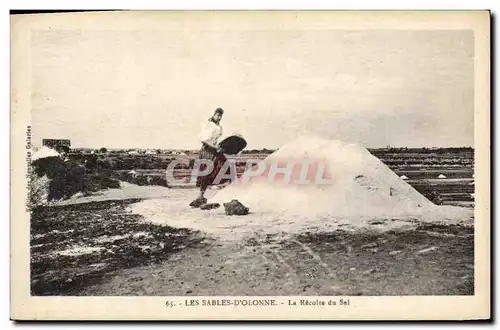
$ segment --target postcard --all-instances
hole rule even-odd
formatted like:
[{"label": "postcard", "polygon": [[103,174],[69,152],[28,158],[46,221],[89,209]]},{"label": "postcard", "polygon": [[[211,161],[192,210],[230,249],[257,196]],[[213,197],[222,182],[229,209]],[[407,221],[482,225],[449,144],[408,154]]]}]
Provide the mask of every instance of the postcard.
[{"label": "postcard", "polygon": [[11,15],[11,317],[15,320],[479,320],[490,319],[490,11],[164,11],[158,10],[27,14]]}]

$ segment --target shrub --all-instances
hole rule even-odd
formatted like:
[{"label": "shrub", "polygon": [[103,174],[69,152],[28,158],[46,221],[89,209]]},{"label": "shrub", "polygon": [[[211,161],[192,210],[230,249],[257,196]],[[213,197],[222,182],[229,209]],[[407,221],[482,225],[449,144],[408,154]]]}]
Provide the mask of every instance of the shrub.
[{"label": "shrub", "polygon": [[119,182],[111,177],[111,172],[104,172],[97,174],[86,172],[86,168],[73,161],[65,162],[56,157],[52,157],[37,160],[32,163],[33,169],[34,179],[46,176],[49,181],[47,187],[47,201],[67,199],[79,192],[86,195],[99,190],[111,188],[120,188]]},{"label": "shrub", "polygon": [[168,184],[166,179],[160,176],[152,176],[149,184],[152,185],[156,185],[161,186],[168,187]]}]

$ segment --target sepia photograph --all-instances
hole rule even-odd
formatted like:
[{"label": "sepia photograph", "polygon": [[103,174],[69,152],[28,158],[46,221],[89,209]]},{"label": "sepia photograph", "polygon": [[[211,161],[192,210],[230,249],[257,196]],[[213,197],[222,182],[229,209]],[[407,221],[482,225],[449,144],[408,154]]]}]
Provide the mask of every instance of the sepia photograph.
[{"label": "sepia photograph", "polygon": [[[11,285],[19,318],[61,319],[80,318],[103,319],[119,316],[127,308],[136,309],[127,319],[196,319],[199,311],[206,318],[260,318],[297,318],[302,310],[312,318],[343,319],[384,318],[480,318],[489,316],[490,135],[489,56],[489,11],[439,12],[255,12],[120,11],[11,15],[11,88],[12,258]],[[406,315],[402,308],[382,312],[384,301],[414,307]],[[120,304],[127,297],[127,305],[99,311],[99,304]],[[420,302],[443,299],[443,304],[415,308]]]}]

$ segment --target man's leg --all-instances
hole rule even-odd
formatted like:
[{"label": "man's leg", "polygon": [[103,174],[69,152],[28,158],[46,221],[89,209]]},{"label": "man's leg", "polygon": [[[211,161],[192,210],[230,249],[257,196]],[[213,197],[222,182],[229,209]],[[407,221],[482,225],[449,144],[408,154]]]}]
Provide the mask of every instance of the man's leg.
[{"label": "man's leg", "polygon": [[200,199],[205,197],[204,196],[204,195],[206,191],[207,187],[206,185],[202,185],[200,188],[200,193],[198,198]]}]

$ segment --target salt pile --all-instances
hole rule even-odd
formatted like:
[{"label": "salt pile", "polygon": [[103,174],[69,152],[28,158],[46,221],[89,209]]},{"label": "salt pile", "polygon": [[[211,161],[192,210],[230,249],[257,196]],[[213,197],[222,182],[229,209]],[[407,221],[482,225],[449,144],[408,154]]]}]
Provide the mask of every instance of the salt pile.
[{"label": "salt pile", "polygon": [[222,206],[217,209],[207,210],[193,209],[187,205],[198,195],[197,189],[167,189],[166,197],[149,199],[129,205],[128,212],[143,215],[144,221],[179,228],[185,228],[201,231],[224,240],[239,240],[245,237],[273,233],[286,235],[306,232],[344,230],[391,230],[401,228],[413,229],[420,223],[457,224],[473,224],[473,209],[449,206],[437,206],[429,201],[364,148],[357,145],[314,137],[302,137],[284,146],[263,161],[309,158],[326,160],[328,171],[334,183],[330,185],[319,185],[269,184],[266,180],[250,181],[250,185],[239,185],[234,183],[221,190],[210,190],[205,194],[209,202],[226,203],[236,199],[250,208],[250,214],[243,216],[232,216],[226,215]]},{"label": "salt pile", "polygon": [[60,157],[60,155],[57,151],[46,146],[42,146],[40,149],[35,152],[31,158],[31,161],[33,161],[44,158],[55,157]]},{"label": "salt pile", "polygon": [[382,215],[391,216],[417,213],[434,208],[435,205],[418,192],[368,151],[361,146],[336,140],[330,140],[312,136],[299,138],[285,145],[262,161],[268,164],[275,161],[299,160],[303,159],[322,160],[331,178],[331,184],[319,185],[312,183],[306,185],[271,183],[266,180],[251,181],[247,184],[233,183],[211,198],[210,202],[221,204],[236,199],[250,208],[251,212],[268,212],[304,216],[316,215],[353,216],[367,216]]}]

